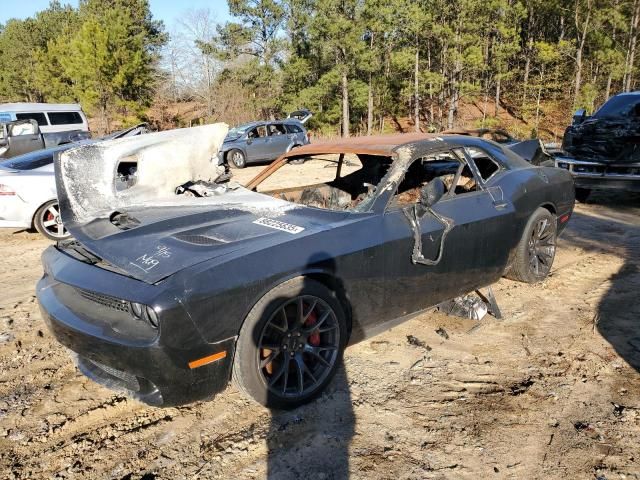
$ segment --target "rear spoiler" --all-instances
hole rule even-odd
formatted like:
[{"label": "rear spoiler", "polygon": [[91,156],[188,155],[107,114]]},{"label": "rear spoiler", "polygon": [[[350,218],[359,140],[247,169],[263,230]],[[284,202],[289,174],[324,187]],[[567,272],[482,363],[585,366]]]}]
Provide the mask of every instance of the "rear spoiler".
[{"label": "rear spoiler", "polygon": [[539,139],[532,139],[504,146],[526,160],[533,165],[540,166],[545,166],[554,165],[554,157],[547,151],[545,147]]}]

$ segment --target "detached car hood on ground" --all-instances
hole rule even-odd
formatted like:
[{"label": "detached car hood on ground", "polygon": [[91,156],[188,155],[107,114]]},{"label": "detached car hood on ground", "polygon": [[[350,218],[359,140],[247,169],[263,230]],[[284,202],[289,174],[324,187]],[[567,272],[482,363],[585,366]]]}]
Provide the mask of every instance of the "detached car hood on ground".
[{"label": "detached car hood on ground", "polygon": [[[212,182],[219,173],[216,157],[227,131],[226,124],[217,124],[100,143],[70,150],[59,157],[55,164],[56,180],[63,221],[74,238],[90,253],[126,274],[144,282],[155,283],[178,271],[201,262],[224,256],[251,246],[253,250],[273,242],[283,243],[288,236],[303,235],[315,228],[340,219],[345,214],[306,208],[251,191],[234,184],[214,185],[209,196],[197,197],[176,194],[176,187],[194,181]],[[123,164],[127,167],[132,174],[126,174]]]}]

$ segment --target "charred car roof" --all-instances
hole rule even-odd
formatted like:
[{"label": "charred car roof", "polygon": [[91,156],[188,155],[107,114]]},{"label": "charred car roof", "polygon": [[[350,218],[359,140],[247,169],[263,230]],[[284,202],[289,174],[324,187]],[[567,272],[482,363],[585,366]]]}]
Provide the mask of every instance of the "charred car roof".
[{"label": "charred car roof", "polygon": [[486,150],[496,148],[501,152],[500,159],[508,168],[526,168],[531,166],[528,162],[512,152],[496,143],[482,138],[465,135],[433,134],[419,133],[406,133],[400,134],[380,135],[344,138],[308,144],[289,151],[281,156],[249,182],[246,187],[250,189],[254,188],[292,158],[326,154],[343,154],[366,155],[392,157],[402,147],[411,148],[426,155],[432,152],[447,149],[470,147],[478,147]]}]

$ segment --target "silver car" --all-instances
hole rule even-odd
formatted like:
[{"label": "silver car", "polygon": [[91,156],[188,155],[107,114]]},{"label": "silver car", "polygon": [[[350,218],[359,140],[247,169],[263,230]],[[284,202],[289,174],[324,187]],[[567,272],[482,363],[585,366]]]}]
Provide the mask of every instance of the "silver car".
[{"label": "silver car", "polygon": [[46,237],[52,240],[61,240],[69,237],[69,233],[64,226],[60,217],[54,171],[54,156],[59,153],[72,148],[102,140],[116,139],[144,134],[149,131],[147,124],[140,124],[128,129],[116,132],[96,140],[84,140],[24,154],[0,162],[0,228],[29,229],[33,228]]},{"label": "silver car", "polygon": [[78,145],[68,144],[52,148],[28,153],[0,163],[0,227],[15,228],[35,229],[49,239],[55,240],[66,239],[69,235],[61,221],[58,204],[53,165],[54,154]]},{"label": "silver car", "polygon": [[308,135],[301,121],[296,118],[290,118],[280,121],[263,121],[244,124],[229,130],[228,134],[218,155],[220,164],[227,163],[232,168],[244,168],[247,164],[254,163],[272,161],[293,148],[304,145],[309,143]]}]

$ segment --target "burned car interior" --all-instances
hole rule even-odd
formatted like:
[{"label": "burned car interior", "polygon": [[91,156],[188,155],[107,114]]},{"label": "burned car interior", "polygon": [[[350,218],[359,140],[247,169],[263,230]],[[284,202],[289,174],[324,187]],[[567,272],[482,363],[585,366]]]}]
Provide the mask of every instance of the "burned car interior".
[{"label": "burned car interior", "polygon": [[[269,179],[258,187],[257,191],[283,200],[304,205],[335,210],[346,210],[354,208],[370,195],[386,174],[392,162],[392,158],[387,156],[367,155],[351,156],[345,161],[345,154],[305,157],[303,165],[295,164],[299,157],[291,157],[288,162],[283,165],[280,172],[276,171]],[[286,170],[292,168],[311,169],[314,165],[320,168],[319,182],[310,185],[278,186],[280,173],[287,174]]]},{"label": "burned car interior", "polygon": [[[342,154],[291,156],[275,171],[256,186],[256,191],[286,201],[303,205],[332,210],[351,210],[361,205],[364,200],[371,197],[380,187],[395,158],[387,155],[353,154]],[[478,183],[466,158],[471,157],[482,180],[486,181],[500,170],[500,166],[485,151],[474,148],[447,150],[427,155],[417,159],[410,164],[391,202],[391,207],[399,207],[414,204],[419,200],[421,189],[435,178],[441,178],[445,187],[445,194],[449,195],[473,192],[478,190]],[[319,175],[314,176],[315,183],[311,184],[306,183],[293,185],[278,181],[281,175],[286,178],[291,177],[290,169],[305,169],[299,165],[301,159],[306,167],[306,174],[309,170],[320,171]],[[300,179],[309,177],[305,176],[295,176]]]}]

